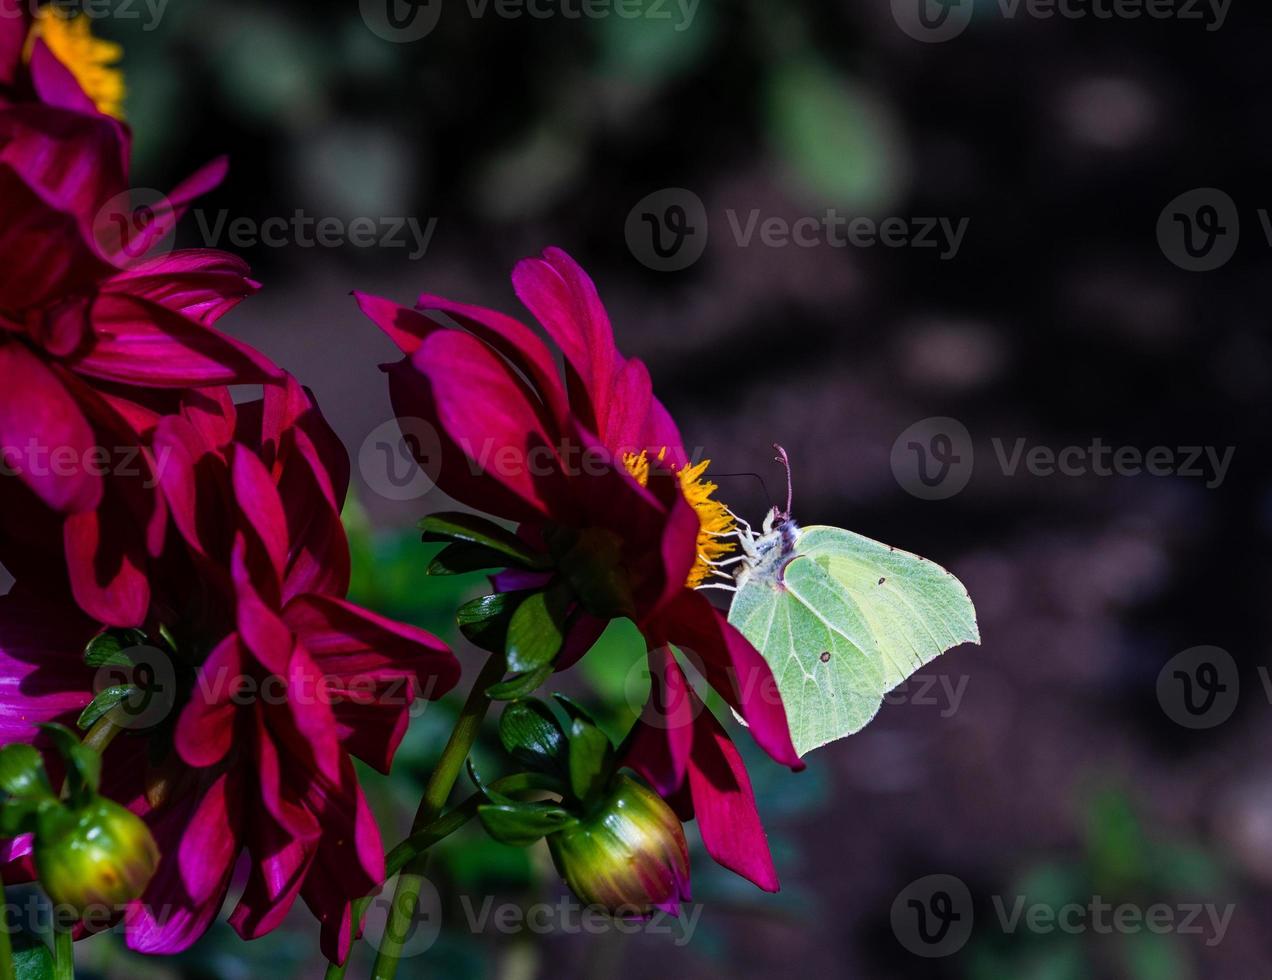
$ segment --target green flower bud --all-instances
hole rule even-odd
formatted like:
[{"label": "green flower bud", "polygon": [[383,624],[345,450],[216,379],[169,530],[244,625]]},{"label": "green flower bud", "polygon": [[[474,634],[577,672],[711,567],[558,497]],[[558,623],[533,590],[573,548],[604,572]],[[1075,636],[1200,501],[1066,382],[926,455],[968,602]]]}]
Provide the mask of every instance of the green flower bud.
[{"label": "green flower bud", "polygon": [[658,908],[678,915],[680,902],[689,900],[689,868],[688,849],[680,822],[668,804],[648,787],[621,773],[613,780],[603,802],[592,813],[547,838],[553,860],[564,881],[581,901],[624,917],[645,917]]},{"label": "green flower bud", "polygon": [[131,811],[105,798],[97,797],[80,809],[57,808],[42,815],[36,835],[34,855],[40,883],[55,904],[67,906],[82,915],[88,910],[104,907],[116,909],[139,897],[154,875],[161,855],[147,825]]}]

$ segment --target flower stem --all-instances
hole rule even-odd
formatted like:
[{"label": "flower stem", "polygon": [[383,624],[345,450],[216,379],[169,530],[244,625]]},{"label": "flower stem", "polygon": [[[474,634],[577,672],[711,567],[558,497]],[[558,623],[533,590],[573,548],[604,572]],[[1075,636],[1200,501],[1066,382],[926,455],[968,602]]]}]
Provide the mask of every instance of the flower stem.
[{"label": "flower stem", "polygon": [[[412,835],[422,832],[434,822],[448,799],[476,739],[490,703],[485,691],[502,677],[505,670],[505,659],[503,653],[495,653],[489,658],[476,679],[443,752],[427,784],[412,826]],[[422,851],[406,863],[399,876],[380,948],[372,973],[373,980],[393,980],[396,974],[404,943],[414,919],[429,852]]]},{"label": "flower stem", "polygon": [[54,980],[74,980],[74,960],[72,936],[70,930],[54,926],[53,934],[54,944],[54,968],[53,972]]}]

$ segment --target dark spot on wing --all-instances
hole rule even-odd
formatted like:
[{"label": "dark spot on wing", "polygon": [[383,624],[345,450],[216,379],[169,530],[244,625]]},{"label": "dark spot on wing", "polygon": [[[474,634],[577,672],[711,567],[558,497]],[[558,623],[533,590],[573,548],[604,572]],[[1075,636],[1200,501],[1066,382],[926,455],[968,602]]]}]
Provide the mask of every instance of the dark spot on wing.
[{"label": "dark spot on wing", "polygon": [[830,661],[832,655],[828,652],[824,652],[820,655],[820,659],[822,663],[826,663]]},{"label": "dark spot on wing", "polygon": [[886,578],[885,577],[881,577],[878,581],[877,585],[882,585],[886,582]]}]

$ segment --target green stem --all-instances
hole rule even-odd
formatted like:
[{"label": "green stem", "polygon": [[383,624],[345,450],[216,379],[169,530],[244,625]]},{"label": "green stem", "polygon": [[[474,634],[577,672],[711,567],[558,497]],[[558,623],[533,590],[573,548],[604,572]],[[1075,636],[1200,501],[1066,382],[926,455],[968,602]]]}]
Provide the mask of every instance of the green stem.
[{"label": "green stem", "polygon": [[[428,829],[440,813],[454,786],[476,739],[490,703],[485,690],[501,679],[505,670],[505,658],[501,652],[491,655],[476,679],[448,741],[426,787],[412,827],[412,836]],[[428,851],[423,851],[407,861],[398,878],[379,952],[372,973],[373,980],[393,980],[396,974],[404,942],[414,919],[427,862]]]},{"label": "green stem", "polygon": [[12,956],[12,947],[9,929],[9,911],[7,899],[1,886],[0,889],[0,920],[0,980],[14,980],[15,974]]},{"label": "green stem", "polygon": [[69,930],[54,926],[54,980],[74,980],[74,960],[72,936]]}]

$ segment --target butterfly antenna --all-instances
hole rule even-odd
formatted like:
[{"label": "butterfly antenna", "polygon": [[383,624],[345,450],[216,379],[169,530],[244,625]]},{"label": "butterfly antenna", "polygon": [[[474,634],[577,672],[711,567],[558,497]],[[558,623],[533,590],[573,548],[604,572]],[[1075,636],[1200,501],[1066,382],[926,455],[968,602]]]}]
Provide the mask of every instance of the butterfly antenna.
[{"label": "butterfly antenna", "polygon": [[787,494],[786,507],[782,516],[786,519],[790,519],[793,503],[793,488],[790,462],[789,457],[785,449],[781,445],[774,443],[773,447],[777,453],[775,460],[781,463],[786,471],[787,483]]},{"label": "butterfly antenna", "polygon": [[735,472],[731,473],[712,473],[712,479],[747,477],[756,479],[759,483],[766,498],[771,502],[772,496],[762,476],[755,472]]}]

